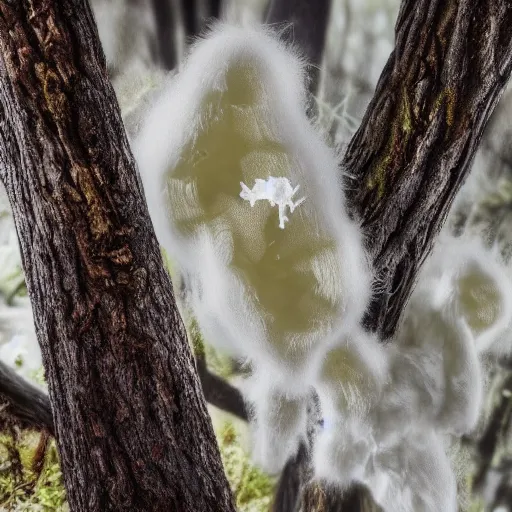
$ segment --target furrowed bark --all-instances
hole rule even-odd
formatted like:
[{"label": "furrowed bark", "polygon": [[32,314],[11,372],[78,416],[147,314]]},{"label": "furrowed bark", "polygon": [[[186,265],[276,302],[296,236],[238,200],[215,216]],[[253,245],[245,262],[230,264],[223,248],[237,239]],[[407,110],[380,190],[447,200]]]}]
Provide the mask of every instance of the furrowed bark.
[{"label": "furrowed bark", "polygon": [[[28,428],[45,429],[54,436],[54,428],[50,401],[48,395],[17,374],[16,372],[0,361],[0,405],[0,413],[8,414],[15,418],[18,424]],[[204,396],[208,403],[243,420],[248,422],[248,412],[243,398],[239,390],[220,377],[209,371],[204,360],[196,357],[196,365]]]},{"label": "furrowed bark", "polygon": [[91,11],[85,0],[22,0],[0,3],[0,174],[10,201],[20,241],[22,258],[52,404],[56,435],[70,508],[74,511],[230,511],[234,507],[184,329],[153,230],[99,42]]},{"label": "furrowed bark", "polygon": [[46,393],[37,388],[21,377],[16,372],[0,361],[0,416],[6,414],[12,416],[20,426],[29,428],[42,429],[46,429],[54,436],[53,420],[50,401]]},{"label": "furrowed bark", "polygon": [[286,37],[300,48],[304,54],[310,67],[309,72],[309,89],[312,94],[316,93],[318,85],[321,65],[324,51],[326,33],[331,9],[331,0],[271,0],[266,18],[266,24],[283,24],[290,23],[291,27],[286,32]]},{"label": "furrowed bark", "polygon": [[366,326],[387,339],[394,334],[422,263],[428,255],[456,194],[470,170],[472,161],[488,120],[509,79],[512,67],[512,4],[505,0],[403,0],[396,25],[396,47],[381,76],[374,95],[359,129],[349,144],[343,163],[344,170],[350,178],[347,193],[355,216],[360,219],[366,238],[366,246],[372,258],[380,283],[365,319]]},{"label": "furrowed bark", "polygon": [[[393,336],[416,280],[420,267],[428,255],[445,219],[454,198],[470,169],[473,158],[488,120],[509,79],[512,67],[512,3],[506,0],[402,0],[396,27],[396,46],[385,67],[360,127],[348,146],[342,165],[347,181],[346,191],[352,213],[360,222],[365,235],[366,248],[371,256],[379,284],[364,320],[365,326],[385,339]],[[329,511],[320,499],[323,493],[317,493],[318,499],[310,501],[304,511]],[[365,507],[357,508],[347,502],[336,511],[372,510]],[[297,503],[286,510],[297,510]],[[289,485],[281,480],[279,486]]]}]

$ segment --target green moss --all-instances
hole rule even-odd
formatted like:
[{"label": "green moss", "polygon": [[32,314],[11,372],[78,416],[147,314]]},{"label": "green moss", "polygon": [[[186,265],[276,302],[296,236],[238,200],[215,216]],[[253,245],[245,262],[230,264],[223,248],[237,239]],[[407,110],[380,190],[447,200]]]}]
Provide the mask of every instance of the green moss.
[{"label": "green moss", "polygon": [[410,100],[404,87],[399,101],[397,118],[393,123],[390,134],[383,153],[376,163],[371,173],[367,183],[369,189],[377,188],[377,199],[379,200],[384,196],[386,185],[386,180],[390,169],[394,164],[397,148],[401,147],[403,152],[405,146],[408,142],[414,130],[414,120]]},{"label": "green moss", "polygon": [[252,465],[247,454],[241,446],[239,436],[235,428],[232,423],[226,422],[222,427],[218,435],[219,444],[222,458],[227,477],[234,495],[238,512],[267,512],[271,504],[275,486],[275,481],[263,473],[256,467]]},{"label": "green moss", "polygon": [[[36,472],[33,467],[36,454],[38,450],[42,434],[28,430],[23,430],[15,440],[11,435],[4,433],[0,435],[0,510],[11,511],[30,511],[51,512],[67,510],[64,488],[55,443],[53,439],[48,445],[45,452],[40,472]],[[18,462],[17,458],[21,464],[21,472],[13,471]]]},{"label": "green moss", "polygon": [[206,353],[205,344],[201,333],[199,327],[195,318],[190,318],[187,323],[187,327],[189,340],[192,345],[193,350],[195,357],[206,358]]},{"label": "green moss", "polygon": [[442,106],[446,106],[446,124],[450,127],[454,124],[455,110],[456,102],[455,93],[453,88],[447,87],[449,88],[443,89],[436,99],[433,106],[429,119],[432,120]]}]

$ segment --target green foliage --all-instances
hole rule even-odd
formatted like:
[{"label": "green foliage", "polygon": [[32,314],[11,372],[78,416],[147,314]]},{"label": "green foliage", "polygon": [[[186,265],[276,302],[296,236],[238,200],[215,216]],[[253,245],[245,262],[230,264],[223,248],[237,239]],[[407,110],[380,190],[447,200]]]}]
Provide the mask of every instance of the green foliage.
[{"label": "green foliage", "polygon": [[[53,440],[49,442],[45,449],[41,446],[43,434],[27,430],[14,435],[4,433],[0,434],[0,510],[8,512],[28,511],[53,512],[63,512],[68,510],[65,498],[65,493],[55,444]],[[41,457],[40,466],[36,469],[35,464],[39,457]]]},{"label": "green foliage", "polygon": [[[50,441],[44,455],[42,468],[40,472],[34,470],[33,466],[37,453],[40,448],[41,434],[32,431],[24,430],[17,437],[6,433],[0,434],[0,511],[7,512],[35,511],[40,512],[64,512],[68,510],[55,442]],[[251,464],[248,455],[241,445],[239,434],[232,423],[225,422],[218,433],[218,438],[223,464],[234,495],[238,512],[265,512],[269,509],[274,491],[275,482]],[[15,466],[19,466],[22,471],[16,471]]]},{"label": "green foliage", "polygon": [[231,422],[225,422],[218,434],[218,438],[222,459],[226,473],[228,479],[235,498],[236,505],[239,512],[264,512],[268,511],[273,497],[275,482],[257,468],[251,464],[247,454],[241,445],[239,435]]}]

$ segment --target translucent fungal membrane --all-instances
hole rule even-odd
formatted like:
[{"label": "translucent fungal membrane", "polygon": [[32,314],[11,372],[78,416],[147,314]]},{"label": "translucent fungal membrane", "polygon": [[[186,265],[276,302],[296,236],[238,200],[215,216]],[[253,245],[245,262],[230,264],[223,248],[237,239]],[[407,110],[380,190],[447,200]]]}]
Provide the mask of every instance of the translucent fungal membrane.
[{"label": "translucent fungal membrane", "polygon": [[338,336],[342,325],[358,321],[369,296],[370,278],[357,227],[348,219],[343,206],[343,194],[335,156],[312,128],[304,112],[303,68],[297,57],[265,31],[221,26],[205,40],[197,44],[183,70],[174,81],[166,85],[148,115],[135,147],[146,194],[159,239],[189,277],[192,307],[207,340],[236,355],[250,358],[257,364],[273,366],[277,374],[298,375],[297,370],[305,367],[311,351],[324,341]]}]

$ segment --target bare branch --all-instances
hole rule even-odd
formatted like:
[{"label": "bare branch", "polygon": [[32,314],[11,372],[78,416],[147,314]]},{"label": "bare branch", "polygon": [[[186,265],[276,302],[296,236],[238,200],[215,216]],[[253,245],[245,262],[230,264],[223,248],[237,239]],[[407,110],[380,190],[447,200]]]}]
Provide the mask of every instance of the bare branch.
[{"label": "bare branch", "polygon": [[35,387],[9,367],[0,361],[0,404],[3,404],[1,413],[12,415],[21,426],[39,429],[46,429],[54,436],[54,428],[50,401],[46,393]]}]

